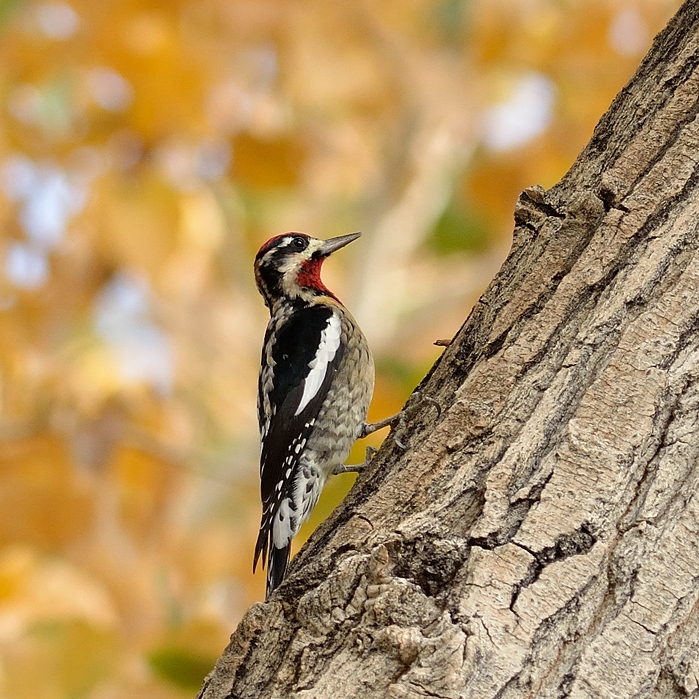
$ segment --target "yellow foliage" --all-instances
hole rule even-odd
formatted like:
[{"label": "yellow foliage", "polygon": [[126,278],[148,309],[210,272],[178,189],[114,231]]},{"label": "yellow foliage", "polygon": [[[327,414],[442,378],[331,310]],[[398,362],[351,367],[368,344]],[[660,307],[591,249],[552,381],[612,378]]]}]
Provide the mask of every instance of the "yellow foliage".
[{"label": "yellow foliage", "polygon": [[76,470],[62,440],[56,436],[37,436],[17,440],[7,440],[0,445],[0,544],[5,545],[21,542],[33,545],[39,551],[59,552],[68,548],[90,528],[94,505],[91,489],[80,471]]}]

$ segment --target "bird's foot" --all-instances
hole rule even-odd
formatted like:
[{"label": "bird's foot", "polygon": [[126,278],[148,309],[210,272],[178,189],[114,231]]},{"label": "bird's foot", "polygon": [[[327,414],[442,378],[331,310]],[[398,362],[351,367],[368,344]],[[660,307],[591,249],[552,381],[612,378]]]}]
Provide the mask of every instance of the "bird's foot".
[{"label": "bird's foot", "polygon": [[391,425],[394,429],[392,435],[394,442],[401,450],[405,451],[408,447],[401,441],[400,436],[406,431],[408,418],[412,416],[418,412],[427,404],[433,405],[437,411],[437,417],[441,416],[441,406],[437,400],[428,396],[423,396],[419,391],[415,391],[410,397],[404,409],[400,412],[376,423],[368,423],[363,425],[360,436],[362,438],[382,428]]},{"label": "bird's foot", "polygon": [[356,472],[358,473],[368,466],[377,451],[377,449],[371,446],[367,446],[365,454],[365,458],[363,462],[358,464],[345,464],[334,467],[333,475],[338,475],[348,473]]}]

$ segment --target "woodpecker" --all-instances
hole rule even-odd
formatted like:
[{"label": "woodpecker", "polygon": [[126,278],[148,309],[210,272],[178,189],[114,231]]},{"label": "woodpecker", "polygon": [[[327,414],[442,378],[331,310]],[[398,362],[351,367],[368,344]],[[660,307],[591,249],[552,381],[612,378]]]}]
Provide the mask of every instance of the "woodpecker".
[{"label": "woodpecker", "polygon": [[260,473],[262,508],[261,526],[254,553],[253,573],[260,558],[267,563],[266,598],[282,582],[288,566],[291,542],[316,504],[328,475],[352,469],[343,465],[356,439],[390,423],[391,419],[372,425],[365,423],[374,385],[374,362],[365,337],[351,314],[321,280],[321,267],[326,257],[360,237],[360,232],[323,241],[301,233],[288,233],[269,239],[257,252],[254,268],[257,286],[270,312],[270,319],[265,333],[258,387],[258,416],[261,439]]}]

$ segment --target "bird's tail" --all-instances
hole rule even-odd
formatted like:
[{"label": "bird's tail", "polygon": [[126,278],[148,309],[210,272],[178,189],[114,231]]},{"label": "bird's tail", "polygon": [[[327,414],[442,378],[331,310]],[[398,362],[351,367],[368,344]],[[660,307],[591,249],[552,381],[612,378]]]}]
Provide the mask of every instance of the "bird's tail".
[{"label": "bird's tail", "polygon": [[282,548],[277,548],[271,542],[268,558],[267,578],[266,589],[266,599],[268,599],[272,593],[281,583],[286,574],[290,558],[290,543]]}]

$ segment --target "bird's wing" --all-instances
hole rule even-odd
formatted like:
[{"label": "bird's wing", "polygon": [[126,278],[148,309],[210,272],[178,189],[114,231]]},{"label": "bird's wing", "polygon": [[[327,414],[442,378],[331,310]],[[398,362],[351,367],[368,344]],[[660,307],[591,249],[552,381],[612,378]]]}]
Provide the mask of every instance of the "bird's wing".
[{"label": "bird's wing", "polygon": [[298,309],[276,332],[268,332],[263,350],[263,365],[260,373],[258,403],[261,438],[260,476],[263,510],[262,524],[255,552],[255,565],[260,554],[264,557],[270,540],[272,522],[283,499],[290,495],[290,489],[300,457],[314,428],[316,418],[344,354],[344,346],[341,340],[341,318],[332,308],[325,306]]}]

